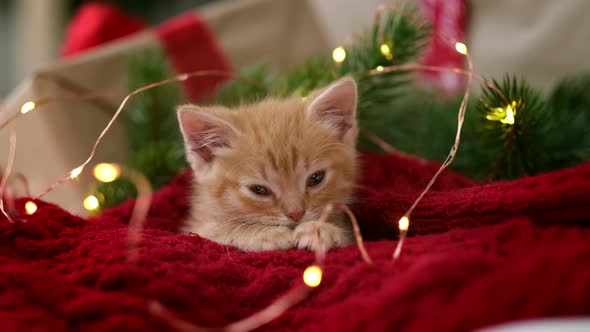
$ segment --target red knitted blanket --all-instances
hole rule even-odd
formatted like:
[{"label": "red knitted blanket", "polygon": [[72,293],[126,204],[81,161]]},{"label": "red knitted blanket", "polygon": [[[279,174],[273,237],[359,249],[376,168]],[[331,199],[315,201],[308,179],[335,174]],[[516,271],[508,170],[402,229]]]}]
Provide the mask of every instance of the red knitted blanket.
[{"label": "red knitted blanket", "polygon": [[[569,169],[510,182],[477,185],[457,174],[446,173],[418,207],[412,220],[411,232],[400,260],[391,264],[390,257],[396,243],[394,225],[438,166],[407,157],[366,154],[364,160],[365,175],[355,209],[368,242],[367,249],[377,263],[371,266],[363,262],[355,246],[333,250],[328,254],[322,283],[309,297],[261,330],[335,331],[466,331],[496,323],[525,318],[590,314],[590,163]],[[111,209],[98,218],[87,220],[71,215],[57,206],[40,202],[37,213],[14,224],[0,220],[0,331],[171,331],[170,326],[148,313],[148,304],[155,298],[188,322],[209,326],[221,326],[259,311],[300,281],[303,269],[314,261],[313,253],[300,250],[281,252],[245,253],[193,236],[176,234],[174,230],[187,212],[188,172],[155,194],[143,236],[138,266],[130,266],[125,262],[127,224],[133,202]],[[16,204],[22,209],[23,199]]]}]

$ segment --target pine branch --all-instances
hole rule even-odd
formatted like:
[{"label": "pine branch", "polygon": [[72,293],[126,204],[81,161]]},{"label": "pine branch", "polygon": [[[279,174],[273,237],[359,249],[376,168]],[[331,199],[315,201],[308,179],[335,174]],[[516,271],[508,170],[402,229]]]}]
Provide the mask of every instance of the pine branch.
[{"label": "pine branch", "polygon": [[[405,72],[387,73],[373,77],[366,76],[366,72],[379,66],[389,66],[408,62],[413,59],[426,44],[426,39],[431,28],[426,25],[418,25],[409,18],[390,11],[385,16],[382,22],[376,22],[371,31],[366,31],[357,37],[353,44],[344,47],[347,57],[340,63],[335,63],[329,54],[313,56],[280,77],[274,77],[265,65],[259,65],[242,71],[240,75],[248,80],[233,80],[226,84],[219,94],[216,102],[232,106],[255,101],[267,95],[284,96],[294,95],[299,96],[305,96],[312,91],[327,85],[340,77],[349,75],[355,78],[359,84],[359,112],[379,106],[387,109],[387,103],[392,102],[392,97],[400,96],[402,87],[406,87],[411,80]],[[249,81],[259,82],[269,87],[269,91],[262,91],[252,85]],[[406,7],[405,11],[415,16],[416,11]]]},{"label": "pine branch", "polygon": [[248,104],[253,103],[267,96],[269,91],[261,87],[270,87],[275,79],[271,73],[267,65],[263,64],[259,64],[254,66],[241,69],[238,75],[246,80],[237,79],[231,80],[225,83],[219,90],[216,97],[216,102],[229,107],[237,106],[241,104]]},{"label": "pine branch", "polygon": [[493,85],[505,95],[509,102],[508,106],[503,98],[493,89],[486,87],[476,107],[479,116],[476,118],[475,129],[480,144],[477,156],[479,160],[488,164],[491,169],[488,174],[489,179],[493,179],[499,176],[503,178],[512,178],[525,174],[536,174],[537,162],[535,156],[539,154],[542,149],[541,142],[534,139],[532,134],[538,130],[543,130],[544,120],[547,115],[548,110],[539,93],[531,88],[523,81],[518,82],[515,77],[511,79],[507,76],[501,84],[494,80]]},{"label": "pine branch", "polygon": [[[180,138],[177,128],[176,118],[170,115],[179,99],[180,93],[177,85],[166,85],[145,92],[134,97],[127,107],[125,122],[130,144],[133,151],[147,144],[165,139]],[[129,57],[128,64],[128,90],[132,91],[153,82],[164,80],[172,75],[172,71],[162,50],[158,49],[148,49]]]},{"label": "pine branch", "polygon": [[541,171],[546,171],[570,166],[590,160],[590,119],[590,72],[567,77],[558,84],[548,99],[548,104],[551,110],[551,119],[550,127],[546,133],[542,133],[539,138],[543,140],[547,156]]},{"label": "pine branch", "polygon": [[[178,87],[173,85],[168,85],[145,91],[131,100],[125,114],[129,115],[124,120],[131,149],[131,154],[126,166],[145,175],[155,189],[167,184],[181,170],[187,166],[184,157],[183,142],[179,131],[175,113],[175,109],[180,95]],[[171,76],[171,70],[161,49],[150,49],[130,57],[128,63],[129,90],[131,91],[151,83],[165,79]],[[101,209],[117,205],[128,199],[136,196],[136,191],[132,184],[124,178],[113,182],[95,185],[93,193],[99,200]]]},{"label": "pine branch", "polygon": [[129,199],[137,196],[137,192],[136,189],[132,183],[125,179],[118,179],[109,183],[95,183],[90,193],[96,197],[97,197],[100,205],[99,209],[90,212],[97,214],[103,210],[110,207],[116,206],[123,203]]}]

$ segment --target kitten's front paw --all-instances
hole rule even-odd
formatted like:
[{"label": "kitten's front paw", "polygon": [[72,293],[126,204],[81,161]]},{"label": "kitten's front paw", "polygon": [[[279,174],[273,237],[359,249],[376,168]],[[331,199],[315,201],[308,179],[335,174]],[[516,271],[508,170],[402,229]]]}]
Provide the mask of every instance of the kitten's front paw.
[{"label": "kitten's front paw", "polygon": [[295,243],[293,240],[293,230],[287,227],[279,226],[275,227],[269,227],[264,232],[253,238],[245,249],[247,251],[255,251],[278,250],[286,250],[295,247]]},{"label": "kitten's front paw", "polygon": [[327,251],[332,248],[342,246],[348,244],[343,230],[335,225],[328,223],[321,223],[314,221],[312,222],[305,222],[297,226],[294,231],[294,237],[298,248],[304,249],[308,249],[312,251],[316,251],[321,248]]}]

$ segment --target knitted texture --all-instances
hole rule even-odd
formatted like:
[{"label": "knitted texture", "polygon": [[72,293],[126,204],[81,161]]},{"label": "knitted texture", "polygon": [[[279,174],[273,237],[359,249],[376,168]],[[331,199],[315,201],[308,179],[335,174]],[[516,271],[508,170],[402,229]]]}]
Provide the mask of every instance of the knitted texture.
[{"label": "knitted texture", "polygon": [[[368,241],[365,245],[375,261],[374,266],[365,264],[355,246],[331,250],[327,257],[322,284],[304,301],[261,329],[267,331],[465,331],[511,320],[536,317],[590,314],[590,210],[590,163],[564,170],[508,182],[477,185],[457,174],[446,172],[416,210],[410,227],[411,231],[400,259],[394,263],[389,261],[396,242],[395,224],[437,168],[436,164],[405,156],[365,154],[363,158],[365,177],[359,187],[358,201],[354,208]],[[57,206],[39,201],[37,212],[31,216],[22,215],[15,224],[0,219],[0,331],[172,331],[169,325],[148,313],[149,301],[157,299],[181,318],[199,325],[219,327],[260,310],[300,282],[303,269],[314,261],[314,253],[295,249],[283,252],[247,253],[194,236],[178,234],[174,231],[187,213],[189,173],[185,173],[154,195],[136,267],[125,263],[127,224],[133,204],[132,200],[89,221],[72,215]],[[26,200],[20,198],[15,206],[21,211]]]}]

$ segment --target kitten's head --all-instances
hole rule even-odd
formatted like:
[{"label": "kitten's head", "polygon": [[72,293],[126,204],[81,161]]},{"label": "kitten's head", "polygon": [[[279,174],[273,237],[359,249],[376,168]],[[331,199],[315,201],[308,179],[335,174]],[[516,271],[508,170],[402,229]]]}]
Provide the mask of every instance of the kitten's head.
[{"label": "kitten's head", "polygon": [[231,110],[224,107],[202,107],[191,105],[181,106],[178,113],[181,130],[184,136],[187,159],[193,169],[196,182],[196,220],[204,214],[229,221],[294,226],[299,222],[317,219],[325,205],[331,202],[345,203],[350,200],[357,173],[357,165],[355,145],[358,131],[356,117],[357,92],[355,82],[349,78],[344,78],[321,90],[313,93],[306,98],[266,99],[258,103]]}]

